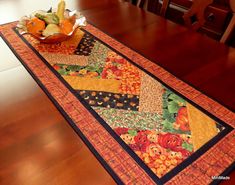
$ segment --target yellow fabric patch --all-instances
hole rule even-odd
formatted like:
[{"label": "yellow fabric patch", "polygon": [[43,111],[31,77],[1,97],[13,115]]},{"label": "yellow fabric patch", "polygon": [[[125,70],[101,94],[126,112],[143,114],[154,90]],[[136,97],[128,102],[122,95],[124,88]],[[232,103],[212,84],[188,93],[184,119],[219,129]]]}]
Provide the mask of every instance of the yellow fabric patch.
[{"label": "yellow fabric patch", "polygon": [[215,121],[213,120],[203,113],[190,104],[188,103],[187,102],[187,107],[189,122],[192,138],[192,140],[194,148],[195,151],[211,139],[216,135],[217,135],[217,130]]},{"label": "yellow fabric patch", "polygon": [[63,78],[71,85],[73,89],[80,90],[87,90],[100,91],[116,93],[119,93],[119,89],[121,82],[117,80],[113,79],[106,79],[90,78],[86,77],[68,76],[62,75]]},{"label": "yellow fabric patch", "polygon": [[84,32],[82,31],[78,28],[77,28],[71,38],[65,41],[63,41],[63,44],[69,47],[73,46],[77,47],[84,35]]}]

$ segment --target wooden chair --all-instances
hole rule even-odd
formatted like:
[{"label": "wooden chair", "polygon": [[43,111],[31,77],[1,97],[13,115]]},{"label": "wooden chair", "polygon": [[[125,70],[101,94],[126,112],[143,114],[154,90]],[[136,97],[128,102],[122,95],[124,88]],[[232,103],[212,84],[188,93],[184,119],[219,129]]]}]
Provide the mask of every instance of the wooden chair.
[{"label": "wooden chair", "polygon": [[[190,28],[197,31],[199,29],[203,26],[206,21],[205,18],[204,13],[206,9],[209,5],[213,3],[213,0],[194,0],[192,5],[188,11],[184,13],[183,17],[185,25]],[[230,6],[233,12],[233,15],[231,20],[220,41],[220,42],[225,43],[229,38],[235,27],[235,0],[230,0]],[[164,17],[166,16],[167,8],[168,10],[171,0],[163,0],[163,2],[160,11],[160,15]],[[148,3],[153,3],[153,1],[158,2],[159,5],[159,0],[148,0]],[[196,21],[194,21],[193,23],[192,18],[193,16]],[[151,7],[147,8],[150,9],[150,8]]]},{"label": "wooden chair", "polygon": [[[209,5],[213,3],[213,0],[194,0],[193,3],[193,4],[189,10],[184,14],[183,18],[186,26],[193,29],[193,30],[197,30],[201,27],[203,26],[203,25],[206,21],[204,15],[205,10]],[[233,15],[231,20],[220,40],[220,42],[225,43],[229,38],[231,34],[235,27],[235,2],[234,0],[230,0],[230,6],[233,12]],[[167,8],[169,7],[170,0],[163,0],[163,5],[161,11],[161,15],[165,16]],[[191,17],[194,17],[192,16],[196,17],[196,22],[192,22]]]},{"label": "wooden chair", "polygon": [[[194,0],[193,3],[193,4],[189,10],[184,14],[183,18],[186,26],[187,26],[195,30],[198,30],[205,22],[204,14],[205,10],[209,4],[210,5],[213,1],[214,0]],[[164,17],[166,16],[167,8],[168,10],[171,0],[163,0],[162,6],[160,10],[160,15]],[[192,18],[193,16],[195,17],[197,21],[196,22],[192,22],[191,16]]]}]

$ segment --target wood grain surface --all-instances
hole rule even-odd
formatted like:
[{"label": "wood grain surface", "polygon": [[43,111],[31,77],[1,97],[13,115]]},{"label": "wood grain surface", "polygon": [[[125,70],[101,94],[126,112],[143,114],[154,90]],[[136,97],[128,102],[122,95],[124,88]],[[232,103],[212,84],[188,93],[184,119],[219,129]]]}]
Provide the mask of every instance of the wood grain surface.
[{"label": "wood grain surface", "polygon": [[[0,184],[3,185],[67,185],[92,185],[101,184],[110,185],[115,183],[110,176],[93,155],[57,110],[47,97],[22,66],[4,71],[0,73],[0,87],[1,91],[0,104]],[[21,81],[18,79],[24,79]]]}]

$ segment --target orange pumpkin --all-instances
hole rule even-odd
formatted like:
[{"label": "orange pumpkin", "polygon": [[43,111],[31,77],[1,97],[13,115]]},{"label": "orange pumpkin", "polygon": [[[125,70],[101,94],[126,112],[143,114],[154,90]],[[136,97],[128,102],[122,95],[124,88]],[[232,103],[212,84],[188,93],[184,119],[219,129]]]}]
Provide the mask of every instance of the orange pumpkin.
[{"label": "orange pumpkin", "polygon": [[174,150],[172,151],[177,151],[177,149],[181,148],[182,142],[183,142],[179,135],[170,133],[166,133],[168,134],[160,134],[158,137],[158,144],[164,148]]},{"label": "orange pumpkin", "polygon": [[180,125],[180,129],[183,131],[190,131],[189,121],[187,112],[187,108],[186,107],[182,107],[178,110],[178,114],[176,118],[176,123]]},{"label": "orange pumpkin", "polygon": [[36,17],[33,18],[26,23],[27,31],[32,34],[38,36],[39,36],[43,33],[42,32],[45,28],[46,27],[45,22]]}]

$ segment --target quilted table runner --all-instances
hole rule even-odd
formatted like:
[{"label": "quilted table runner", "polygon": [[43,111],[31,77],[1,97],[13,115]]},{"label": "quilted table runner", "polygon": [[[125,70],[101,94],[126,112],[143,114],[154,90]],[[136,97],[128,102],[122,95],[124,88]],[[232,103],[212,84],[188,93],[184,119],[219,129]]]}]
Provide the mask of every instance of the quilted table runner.
[{"label": "quilted table runner", "polygon": [[16,24],[12,23],[0,26],[0,32],[1,36],[34,79],[48,96],[68,122],[118,184],[201,184],[216,183],[215,178],[219,176],[225,176],[234,167],[235,153],[235,114],[174,76],[161,67],[89,24],[84,29],[77,29],[75,33],[70,39],[58,44],[43,44],[29,35],[21,36],[15,28]]}]

